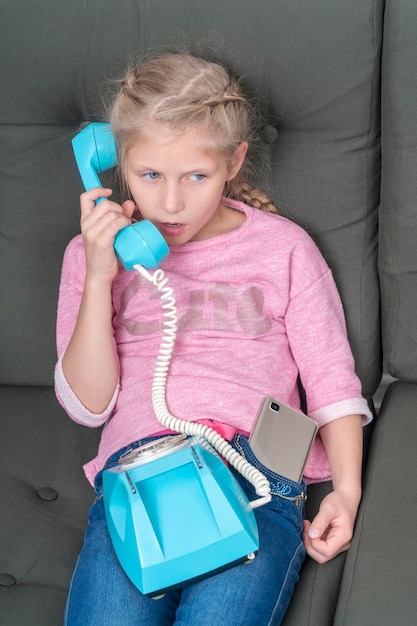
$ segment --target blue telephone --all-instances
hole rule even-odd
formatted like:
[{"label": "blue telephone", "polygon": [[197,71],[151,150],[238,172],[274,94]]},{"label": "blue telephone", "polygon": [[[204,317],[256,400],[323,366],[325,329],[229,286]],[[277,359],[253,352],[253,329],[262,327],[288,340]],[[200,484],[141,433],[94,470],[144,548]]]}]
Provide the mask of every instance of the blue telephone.
[{"label": "blue telephone", "polygon": [[[73,151],[84,186],[86,190],[102,186],[98,174],[116,166],[118,162],[116,148],[110,125],[106,123],[90,123],[77,134],[72,141]],[[130,270],[137,264],[149,269],[156,269],[169,253],[168,245],[156,227],[149,220],[143,220],[121,230],[115,237],[114,247],[117,255],[126,269]]]}]

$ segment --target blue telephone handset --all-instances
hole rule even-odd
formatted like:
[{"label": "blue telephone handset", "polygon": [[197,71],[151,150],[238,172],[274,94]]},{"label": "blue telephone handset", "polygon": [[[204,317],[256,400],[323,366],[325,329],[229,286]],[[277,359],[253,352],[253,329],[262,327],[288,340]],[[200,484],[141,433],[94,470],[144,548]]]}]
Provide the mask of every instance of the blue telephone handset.
[{"label": "blue telephone handset", "polygon": [[[101,186],[98,174],[117,165],[117,152],[110,125],[106,123],[90,123],[85,127],[73,138],[72,143],[74,154],[83,184],[86,190]],[[117,255],[127,270],[133,269],[134,265],[138,264],[148,269],[155,269],[169,253],[168,245],[156,227],[149,220],[144,220],[125,227],[115,236],[114,247]],[[100,198],[97,203],[104,199]]]}]

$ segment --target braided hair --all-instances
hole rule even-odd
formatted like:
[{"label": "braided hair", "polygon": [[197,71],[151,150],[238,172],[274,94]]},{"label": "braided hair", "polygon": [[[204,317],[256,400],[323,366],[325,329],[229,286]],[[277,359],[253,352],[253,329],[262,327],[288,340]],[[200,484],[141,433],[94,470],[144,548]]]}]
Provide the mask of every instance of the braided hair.
[{"label": "braided hair", "polygon": [[[113,103],[110,118],[119,152],[119,161],[122,171],[127,152],[141,136],[145,135],[150,126],[160,126],[181,132],[191,127],[208,131],[200,134],[203,150],[222,152],[230,164],[236,149],[242,142],[247,142],[250,147],[257,143],[258,118],[256,111],[243,92],[238,80],[233,77],[220,65],[186,53],[164,53],[130,68],[121,82],[119,91]],[[279,212],[263,191],[252,187],[248,181],[251,168],[250,158],[246,157],[243,166],[235,178],[226,184],[224,195],[269,212]]]}]

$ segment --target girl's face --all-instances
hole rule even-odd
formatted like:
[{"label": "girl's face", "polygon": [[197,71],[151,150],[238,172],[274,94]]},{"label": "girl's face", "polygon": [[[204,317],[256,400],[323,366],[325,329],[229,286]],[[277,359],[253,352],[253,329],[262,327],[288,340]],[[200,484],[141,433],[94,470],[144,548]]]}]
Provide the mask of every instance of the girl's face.
[{"label": "girl's face", "polygon": [[224,206],[221,201],[226,181],[231,180],[237,174],[244,160],[248,144],[243,143],[237,148],[231,167],[226,161],[224,155],[203,151],[197,130],[191,129],[180,134],[164,127],[159,127],[159,131],[140,139],[127,153],[124,166],[124,173],[127,184],[143,218],[152,221],[170,245],[178,245],[189,241],[206,239],[233,230],[244,220],[243,215]]}]

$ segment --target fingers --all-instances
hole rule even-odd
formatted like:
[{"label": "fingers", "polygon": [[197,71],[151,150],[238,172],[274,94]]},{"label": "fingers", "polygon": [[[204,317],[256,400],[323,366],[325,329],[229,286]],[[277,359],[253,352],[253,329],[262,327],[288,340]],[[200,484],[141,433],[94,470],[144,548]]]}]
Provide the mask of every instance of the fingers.
[{"label": "fingers", "polygon": [[[97,237],[103,234],[107,242],[114,239],[117,232],[122,228],[130,224],[130,218],[134,208],[134,203],[127,201],[121,206],[115,202],[112,202],[108,200],[112,193],[111,189],[100,188],[96,188],[82,194],[80,199],[81,211],[81,229],[83,234],[88,240],[97,241]],[[99,199],[103,201],[96,204]]]},{"label": "fingers", "polygon": [[309,528],[310,522],[305,521],[303,537],[304,544],[307,554],[319,563],[322,564],[330,560],[342,552],[347,550],[350,545],[350,540],[346,541],[344,537],[336,530],[330,527],[326,531],[323,535],[317,538],[311,538],[309,534]]},{"label": "fingers", "polygon": [[105,188],[100,187],[92,189],[81,194],[80,199],[81,212],[82,216],[89,213],[96,207],[96,203],[99,199],[104,198],[109,198],[112,194],[112,190]]},{"label": "fingers", "polygon": [[133,214],[136,208],[136,203],[131,200],[127,200],[123,202],[122,206],[124,214],[128,216],[128,217],[132,217]]},{"label": "fingers", "polygon": [[[103,188],[95,188],[82,194],[80,199],[81,211],[81,231],[83,236],[88,270],[106,277],[106,279],[113,279],[119,269],[113,247],[115,236],[120,230],[131,223],[130,216],[133,211],[134,203],[125,202],[123,206],[109,200],[113,191]],[[96,201],[100,198],[104,199],[96,205]]]},{"label": "fingers", "polygon": [[312,522],[305,520],[303,538],[306,551],[310,556],[320,563],[324,563],[349,548],[353,532],[353,522],[350,515],[343,508],[336,506],[330,502],[323,502],[319,512]]}]

